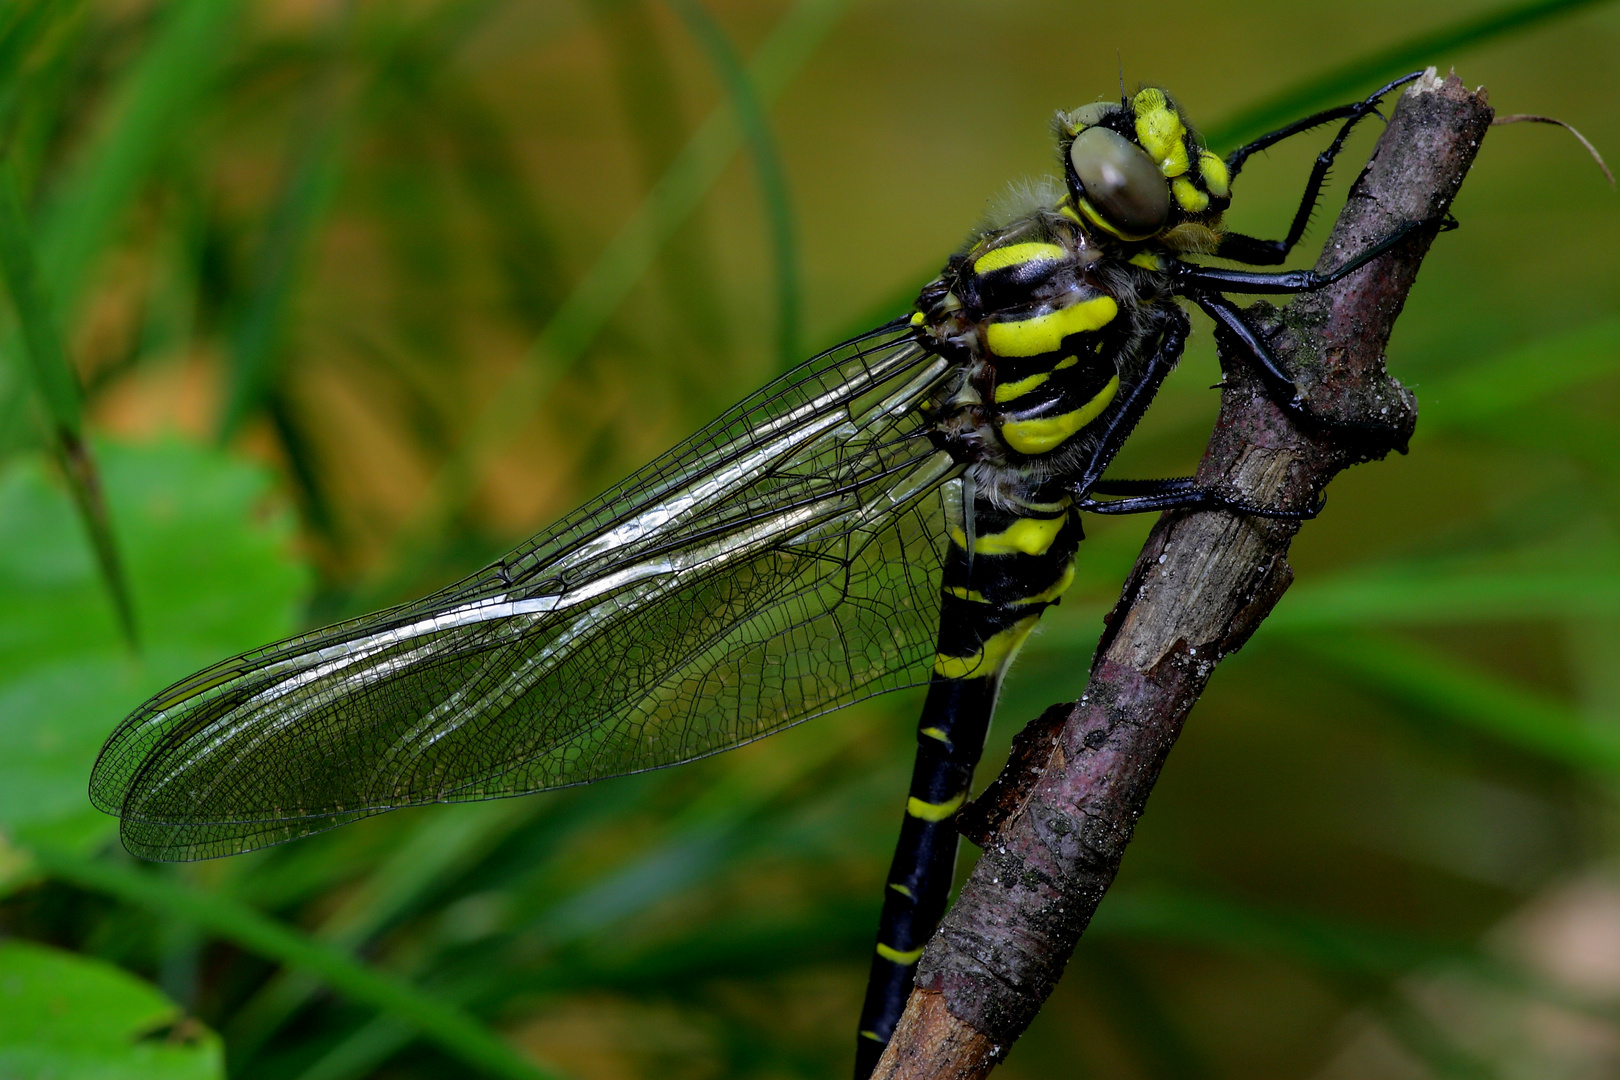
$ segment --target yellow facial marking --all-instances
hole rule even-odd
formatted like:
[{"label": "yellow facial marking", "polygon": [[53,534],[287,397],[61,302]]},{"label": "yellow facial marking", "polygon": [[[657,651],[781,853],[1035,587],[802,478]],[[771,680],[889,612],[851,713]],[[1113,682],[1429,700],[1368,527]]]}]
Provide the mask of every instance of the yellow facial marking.
[{"label": "yellow facial marking", "polygon": [[1038,614],[1022,620],[986,640],[978,653],[962,657],[936,656],[934,672],[944,678],[960,679],[993,677],[1003,671],[1040,618]]},{"label": "yellow facial marking", "polygon": [[1201,212],[1209,206],[1210,196],[1196,187],[1187,176],[1180,176],[1171,181],[1171,190],[1174,197],[1183,210],[1192,213]]},{"label": "yellow facial marking", "polygon": [[[1140,252],[1128,259],[1129,263],[1149,270],[1158,271],[1162,269],[1157,255],[1149,252]],[[1179,180],[1175,182],[1183,184],[1184,180]]]},{"label": "yellow facial marking", "polygon": [[1139,92],[1133,100],[1133,110],[1135,114],[1135,129],[1138,141],[1159,166],[1167,178],[1180,176],[1188,170],[1189,162],[1185,141],[1186,129],[1179,115],[1162,92],[1154,87]]},{"label": "yellow facial marking", "polygon": [[1011,401],[1037,388],[1049,380],[1051,374],[1043,372],[1012,382],[999,384],[994,393],[994,402],[999,403]]},{"label": "yellow facial marking", "polygon": [[1060,245],[1043,242],[1029,242],[1009,245],[993,249],[976,260],[973,267],[974,273],[982,275],[998,270],[1031,262],[1044,261],[1059,261],[1067,257],[1067,251]]},{"label": "yellow facial marking", "polygon": [[1002,425],[1002,437],[1010,447],[1022,454],[1033,455],[1047,452],[1061,444],[1092,421],[1111,403],[1119,388],[1119,380],[1117,374],[1091,401],[1081,408],[1072,412],[1044,418],[1008,422]]},{"label": "yellow facial marking", "polygon": [[1057,599],[1064,594],[1072,582],[1075,575],[1074,564],[1072,560],[1065,567],[1063,573],[1054,585],[1040,593],[1014,601],[1017,605],[1042,603],[1048,603]]},{"label": "yellow facial marking", "polygon": [[966,792],[940,803],[930,803],[914,797],[908,798],[907,809],[908,815],[925,821],[936,822],[948,819],[959,809],[966,799]]},{"label": "yellow facial marking", "polygon": [[909,898],[914,898],[914,893],[910,888],[902,884],[896,883],[889,883],[889,888],[898,893]]},{"label": "yellow facial marking", "polygon": [[1201,153],[1199,160],[1199,171],[1211,195],[1217,198],[1227,198],[1230,194],[1230,179],[1226,164],[1218,155],[1206,150]]},{"label": "yellow facial marking", "polygon": [[1082,197],[1078,201],[1079,207],[1088,223],[1120,239],[1131,240],[1143,239],[1142,237],[1128,236],[1122,233],[1103,218],[1087,200]]},{"label": "yellow facial marking", "polygon": [[902,952],[884,944],[880,943],[876,946],[877,953],[885,959],[895,963],[908,966],[917,962],[924,950],[919,948]]},{"label": "yellow facial marking", "polygon": [[1108,324],[1116,316],[1118,309],[1115,299],[1106,295],[1099,296],[1025,320],[989,323],[985,328],[986,344],[992,354],[1007,358],[1024,358],[1055,351],[1069,335],[1096,330]]}]

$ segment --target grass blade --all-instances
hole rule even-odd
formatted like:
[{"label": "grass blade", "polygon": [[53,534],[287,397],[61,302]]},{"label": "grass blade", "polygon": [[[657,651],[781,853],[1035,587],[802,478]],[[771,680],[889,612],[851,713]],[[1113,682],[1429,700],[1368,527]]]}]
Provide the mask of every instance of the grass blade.
[{"label": "grass blade", "polygon": [[1397,698],[1555,762],[1607,778],[1620,774],[1620,732],[1592,725],[1566,706],[1487,673],[1462,664],[1405,639],[1399,641],[1351,632],[1339,632],[1332,636],[1304,635],[1290,643],[1354,676],[1358,684]]},{"label": "grass blade", "polygon": [[1620,613],[1620,577],[1600,572],[1583,574],[1560,572],[1451,573],[1419,565],[1371,574],[1348,575],[1293,587],[1262,627],[1262,634],[1297,633],[1374,623],[1435,624],[1474,621],[1611,617]]},{"label": "grass blade", "polygon": [[233,331],[226,405],[220,417],[217,438],[222,445],[237,433],[245,419],[261,406],[275,387],[275,366],[303,258],[337,188],[345,125],[330,105],[331,94],[317,92],[310,111],[316,115],[297,127],[283,186],[270,213],[247,306]]},{"label": "grass blade", "polygon": [[182,128],[190,107],[201,101],[232,36],[232,25],[241,6],[240,0],[184,0],[166,7],[160,31],[113,96],[113,107],[93,143],[47,205],[38,234],[42,278],[64,314],[73,310],[88,269],[158,160]]},{"label": "grass blade", "polygon": [[1473,45],[1599,4],[1603,0],[1539,0],[1533,3],[1508,6],[1472,19],[1414,36],[1396,44],[1364,56],[1266,98],[1204,133],[1211,147],[1224,149],[1240,144],[1309,113],[1356,97],[1387,79],[1436,62],[1436,54]]},{"label": "grass blade", "polygon": [[[465,868],[536,811],[522,800],[504,800],[496,802],[467,804],[456,813],[436,815],[424,821],[371,876],[326,917],[312,936],[319,942],[352,953],[395,918]],[[227,1031],[233,1054],[239,1061],[248,1058],[319,990],[319,982],[304,972],[282,971],[265,983],[237,1010]]]},{"label": "grass blade", "polygon": [[793,215],[781,162],[765,111],[752,82],[732,44],[700,0],[667,0],[704,52],[720,80],[736,114],[737,123],[750,149],[775,251],[778,301],[778,355],[783,366],[798,361],[800,287]]},{"label": "grass blade", "polygon": [[333,989],[405,1023],[449,1054],[487,1074],[517,1080],[559,1080],[561,1075],[523,1058],[502,1039],[456,1006],[424,995],[414,987],[369,968],[333,949],[315,942],[259,912],[216,895],[196,892],[160,875],[103,860],[86,859],[47,847],[32,849],[40,864],[57,878],[167,916],[184,919],[256,953],[322,977]]},{"label": "grass blade", "polygon": [[94,457],[82,436],[80,388],[60,336],[49,291],[41,280],[30,232],[17,193],[14,175],[9,167],[0,170],[0,270],[10,294],[19,325],[21,351],[26,354],[50,427],[50,444],[65,477],[88,536],[124,637],[133,649],[138,643],[134,606],[118,550]]},{"label": "grass blade", "polygon": [[1425,382],[1418,390],[1425,409],[1425,425],[1431,422],[1446,426],[1471,426],[1494,421],[1511,412],[1522,412],[1530,403],[1620,371],[1620,317],[1594,321],[1572,332],[1545,337],[1495,355],[1485,361]]},{"label": "grass blade", "polygon": [[[650,0],[592,0],[586,6],[601,38],[611,53],[613,70],[627,130],[635,145],[643,188],[650,191],[680,151],[688,124],[680,106],[680,83]],[[717,363],[731,352],[730,334],[716,274],[713,238],[704,208],[699,208],[671,238],[658,259],[657,271],[670,311],[682,315],[698,351],[713,356]]]},{"label": "grass blade", "polygon": [[[661,248],[697,208],[732,158],[742,139],[728,105],[711,114],[567,297],[521,363],[469,427],[461,445],[440,468],[414,520],[397,534],[391,557],[382,560],[380,573],[362,591],[361,601],[392,594],[425,563],[447,524],[456,519],[474,496],[474,482],[484,464],[526,426],[554,383],[575,365],[656,258]],[[798,0],[757,52],[748,69],[759,100],[767,105],[784,90],[852,0]]]}]

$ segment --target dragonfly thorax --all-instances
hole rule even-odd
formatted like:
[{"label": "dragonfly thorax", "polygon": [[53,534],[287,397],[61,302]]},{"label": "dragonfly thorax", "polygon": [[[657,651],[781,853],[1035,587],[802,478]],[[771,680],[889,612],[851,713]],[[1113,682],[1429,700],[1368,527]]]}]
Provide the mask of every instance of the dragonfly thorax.
[{"label": "dragonfly thorax", "polygon": [[942,389],[932,405],[934,441],[975,470],[984,490],[1033,490],[1073,475],[1086,459],[1098,432],[1139,376],[1152,327],[1151,306],[1169,302],[1168,252],[1154,242],[1134,243],[1126,251],[1111,237],[1098,242],[1066,197],[978,234],[920,294],[912,324],[923,345],[960,366],[960,376]]}]

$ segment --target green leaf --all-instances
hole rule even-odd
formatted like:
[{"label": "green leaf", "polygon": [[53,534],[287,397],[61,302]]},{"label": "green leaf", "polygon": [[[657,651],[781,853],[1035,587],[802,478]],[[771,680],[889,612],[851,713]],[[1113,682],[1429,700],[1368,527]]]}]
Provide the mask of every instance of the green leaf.
[{"label": "green leaf", "polygon": [[110,964],[24,941],[0,941],[0,1075],[9,1080],[203,1080],[225,1076],[220,1039],[196,1022],[153,987]]},{"label": "green leaf", "polygon": [[123,527],[132,590],[142,611],[151,646],[138,659],[127,654],[101,596],[95,567],[79,538],[69,499],[38,456],[15,459],[0,474],[0,828],[25,841],[48,839],[84,851],[106,841],[114,823],[88,805],[84,784],[101,743],[123,716],[145,696],[209,663],[285,635],[296,627],[310,575],[290,550],[291,515],[265,512],[270,476],[260,468],[174,440],[144,447],[102,445],[108,498]]}]

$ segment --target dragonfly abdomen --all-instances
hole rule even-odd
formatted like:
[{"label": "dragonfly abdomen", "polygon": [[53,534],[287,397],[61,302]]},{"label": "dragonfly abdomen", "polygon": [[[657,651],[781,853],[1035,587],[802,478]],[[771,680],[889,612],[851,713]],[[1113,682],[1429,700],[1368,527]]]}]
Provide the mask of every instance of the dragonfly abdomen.
[{"label": "dragonfly abdomen", "polygon": [[1012,512],[981,496],[973,500],[972,527],[962,513],[963,499],[947,500],[949,543],[942,580],[940,629],[932,676],[918,727],[918,750],[896,853],[886,881],[885,898],[860,1029],[856,1076],[867,1076],[889,1039],[910,991],[916,962],[944,913],[953,879],[958,840],[954,817],[969,795],[975,766],[981,756],[1001,680],[1016,653],[1046,608],[1056,602],[1073,578],[1073,557],[1082,536],[1079,519],[1067,497],[1050,502],[1025,501]]}]

